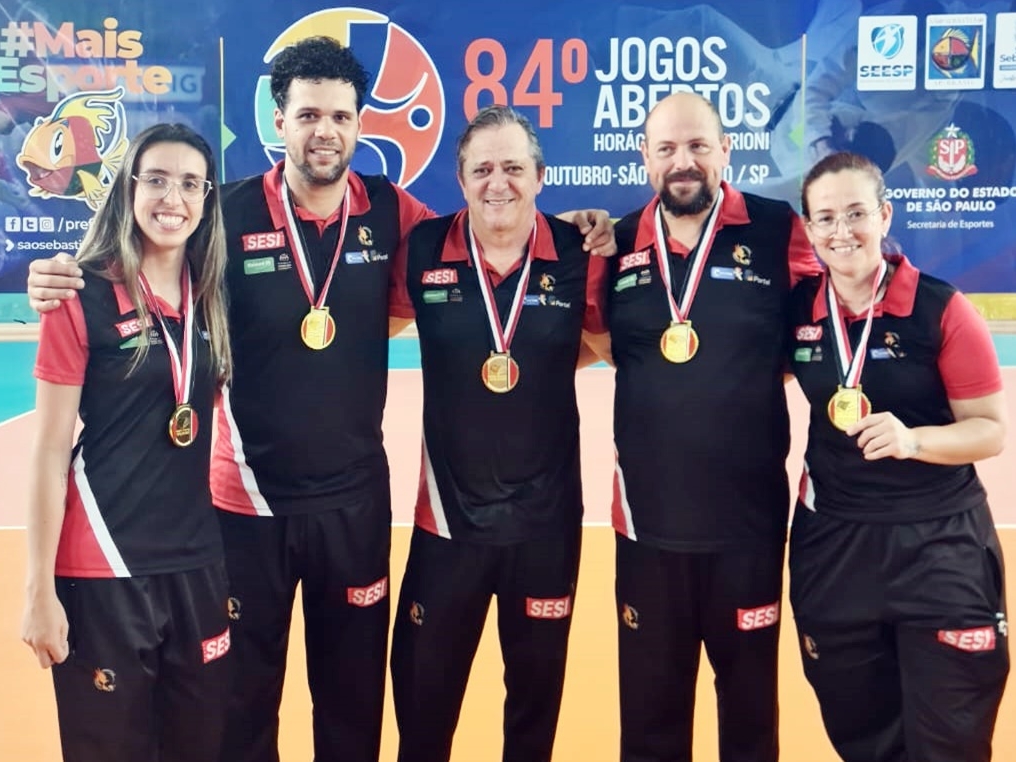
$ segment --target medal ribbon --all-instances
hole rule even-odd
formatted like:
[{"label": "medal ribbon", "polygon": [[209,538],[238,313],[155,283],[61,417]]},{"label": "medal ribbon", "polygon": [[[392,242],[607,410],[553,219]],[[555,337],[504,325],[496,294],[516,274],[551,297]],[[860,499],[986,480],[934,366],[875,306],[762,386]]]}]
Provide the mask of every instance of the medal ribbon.
[{"label": "medal ribbon", "polygon": [[192,288],[189,267],[185,262],[181,277],[183,317],[183,340],[182,347],[178,348],[175,340],[169,331],[162,311],[144,274],[140,272],[140,284],[146,304],[151,312],[156,315],[160,323],[164,341],[170,356],[175,398],[177,406],[187,403],[191,392],[193,377],[193,361],[194,311]]},{"label": "medal ribbon", "polygon": [[321,291],[316,300],[314,296],[315,290],[307,253],[305,247],[303,238],[290,197],[286,180],[283,173],[280,191],[281,201],[286,214],[287,230],[295,255],[295,264],[301,283],[311,305],[318,309],[323,308],[339,259],[346,233],[349,213],[348,190],[343,197],[340,214],[341,222],[336,249],[333,254],[330,269]]},{"label": "medal ribbon", "polygon": [[864,327],[856,349],[849,346],[847,327],[836,296],[831,277],[827,276],[827,285],[826,300],[835,339],[837,367],[842,386],[846,388],[856,388],[859,384],[866,354],[865,350],[870,335],[873,318],[875,300],[888,270],[887,263],[884,258],[880,262],[879,268],[873,284],[872,294]]},{"label": "medal ribbon", "polygon": [[662,205],[658,203],[655,222],[656,236],[656,250],[658,265],[663,278],[668,299],[672,322],[685,322],[699,285],[704,267],[716,235],[716,224],[723,199],[722,187],[718,189],[715,201],[708,217],[697,249],[692,260],[679,297],[680,303],[675,299],[673,292],[673,280],[670,265],[666,234],[663,218]]},{"label": "medal ribbon", "polygon": [[495,351],[502,354],[508,352],[521,316],[521,309],[528,286],[530,269],[536,241],[536,228],[534,224],[528,248],[519,281],[505,325],[502,326],[493,294],[493,290],[482,253],[482,248],[476,239],[472,227],[469,227],[470,256],[472,258],[495,346]]}]

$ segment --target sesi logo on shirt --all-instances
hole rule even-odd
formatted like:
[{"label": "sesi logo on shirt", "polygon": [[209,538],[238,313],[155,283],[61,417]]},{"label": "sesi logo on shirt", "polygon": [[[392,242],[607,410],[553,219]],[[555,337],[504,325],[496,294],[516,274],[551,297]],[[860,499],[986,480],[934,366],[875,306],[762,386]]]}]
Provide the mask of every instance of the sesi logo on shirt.
[{"label": "sesi logo on shirt", "polygon": [[127,338],[135,335],[141,332],[143,326],[151,326],[151,317],[149,315],[144,322],[138,317],[131,318],[125,321],[115,324],[115,328],[121,338]]},{"label": "sesi logo on shirt", "polygon": [[267,232],[248,234],[242,236],[243,251],[247,252],[254,251],[260,251],[283,248],[285,244],[285,237],[283,231],[269,231]]},{"label": "sesi logo on shirt", "polygon": [[780,611],[780,606],[779,601],[775,603],[751,609],[737,609],[737,625],[739,630],[744,631],[749,631],[769,627],[774,625],[779,621]]},{"label": "sesi logo on shirt", "polygon": [[425,285],[435,285],[458,284],[457,270],[450,268],[441,268],[443,269],[427,270],[422,273],[421,283]]},{"label": "sesi logo on shirt", "polygon": [[624,272],[630,269],[648,266],[651,262],[649,248],[621,256],[619,260],[619,272]]},{"label": "sesi logo on shirt", "polygon": [[230,632],[228,628],[219,635],[208,639],[202,642],[203,663],[206,664],[222,657],[230,650]]},{"label": "sesi logo on shirt", "polygon": [[566,596],[562,598],[548,599],[526,598],[526,612],[528,617],[538,619],[558,620],[567,618],[570,614],[571,610],[571,596]]},{"label": "sesi logo on shirt", "polygon": [[821,340],[823,334],[821,325],[801,325],[796,328],[795,333],[795,338],[799,341],[817,341]]},{"label": "sesi logo on shirt", "polygon": [[938,642],[966,652],[981,652],[994,650],[996,645],[995,630],[993,626],[982,627],[960,630],[939,630],[937,634]]},{"label": "sesi logo on shirt", "polygon": [[388,588],[388,578],[387,576],[367,586],[358,588],[354,587],[347,588],[347,602],[351,605],[363,608],[371,606],[382,600],[387,596]]}]

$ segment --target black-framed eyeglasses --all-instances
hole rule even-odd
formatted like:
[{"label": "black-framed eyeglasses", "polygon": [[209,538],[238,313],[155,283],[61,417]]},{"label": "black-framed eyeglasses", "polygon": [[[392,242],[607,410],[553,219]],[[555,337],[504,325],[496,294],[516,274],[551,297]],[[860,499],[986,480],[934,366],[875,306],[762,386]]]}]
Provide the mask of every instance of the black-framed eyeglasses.
[{"label": "black-framed eyeglasses", "polygon": [[143,174],[131,176],[137,183],[138,190],[146,197],[150,199],[161,199],[167,197],[175,186],[178,190],[180,197],[184,202],[197,203],[205,199],[212,188],[212,182],[206,179],[189,177],[177,181],[160,174],[141,173]]}]

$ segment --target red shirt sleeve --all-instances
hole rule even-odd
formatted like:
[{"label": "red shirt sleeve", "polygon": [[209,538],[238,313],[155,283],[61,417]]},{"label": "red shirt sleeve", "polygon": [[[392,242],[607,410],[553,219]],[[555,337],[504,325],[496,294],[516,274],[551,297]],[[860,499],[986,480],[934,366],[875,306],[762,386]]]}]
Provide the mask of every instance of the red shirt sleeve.
[{"label": "red shirt sleeve", "polygon": [[583,330],[596,334],[602,334],[607,333],[606,316],[606,296],[605,292],[610,263],[609,259],[599,256],[589,256],[586,290],[586,304],[583,322]]},{"label": "red shirt sleeve", "polygon": [[408,240],[411,230],[420,222],[437,216],[431,209],[400,187],[395,185],[399,206],[400,238],[390,270],[389,289],[389,317],[408,319],[414,318],[415,314],[407,288]]},{"label": "red shirt sleeve", "polygon": [[790,286],[792,287],[805,278],[816,275],[822,271],[822,267],[807,236],[803,221],[795,212],[792,216],[792,227],[790,239],[788,246],[788,260],[790,272]]},{"label": "red shirt sleeve", "polygon": [[938,367],[949,399],[962,400],[985,396],[1002,390],[1003,386],[1001,372],[990,333],[986,323],[969,300],[961,292],[956,292],[947,305],[941,318],[942,344],[938,359]]},{"label": "red shirt sleeve", "polygon": [[52,383],[73,386],[83,386],[89,352],[83,311],[79,298],[65,301],[60,308],[41,315],[38,347],[34,371],[35,378]]}]

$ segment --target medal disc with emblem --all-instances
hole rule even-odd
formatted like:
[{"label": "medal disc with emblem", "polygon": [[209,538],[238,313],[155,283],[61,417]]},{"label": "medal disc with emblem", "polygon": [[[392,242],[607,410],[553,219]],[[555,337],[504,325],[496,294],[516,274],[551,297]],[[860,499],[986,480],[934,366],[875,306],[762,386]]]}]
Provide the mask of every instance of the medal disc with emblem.
[{"label": "medal disc with emblem", "polygon": [[837,390],[829,400],[827,411],[830,420],[837,429],[844,431],[868,415],[871,411],[871,403],[860,387],[847,387],[839,386]]},{"label": "medal disc with emblem", "polygon": [[481,369],[481,378],[485,387],[489,390],[496,393],[506,393],[514,389],[518,382],[520,375],[520,370],[518,364],[507,352],[503,353],[492,352],[490,356],[485,360]]},{"label": "medal disc with emblem", "polygon": [[301,325],[301,338],[306,346],[314,350],[322,350],[331,344],[335,336],[336,328],[334,319],[330,315],[328,307],[319,308],[311,307],[308,313],[304,318]]},{"label": "medal disc with emblem", "polygon": [[699,347],[699,338],[690,321],[674,322],[663,332],[660,342],[661,353],[670,362],[679,364],[689,362],[695,355]]},{"label": "medal disc with emblem", "polygon": [[186,447],[193,443],[197,436],[198,426],[197,415],[192,406],[188,404],[181,404],[176,407],[169,421],[168,429],[170,438],[174,445],[181,447]]}]

